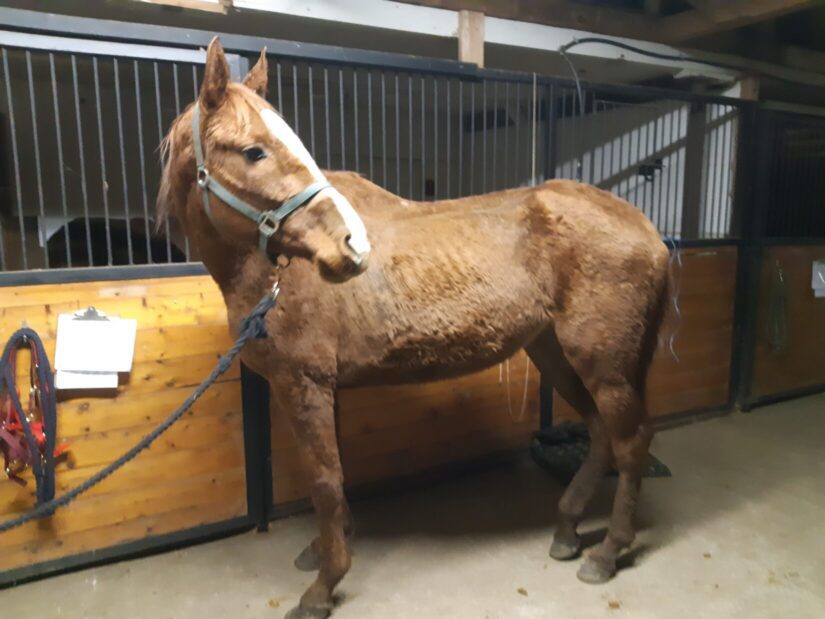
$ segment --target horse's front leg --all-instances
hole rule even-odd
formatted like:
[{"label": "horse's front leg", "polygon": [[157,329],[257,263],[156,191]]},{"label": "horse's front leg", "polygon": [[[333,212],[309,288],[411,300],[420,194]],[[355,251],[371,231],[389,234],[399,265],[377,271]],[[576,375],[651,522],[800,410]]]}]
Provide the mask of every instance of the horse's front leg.
[{"label": "horse's front leg", "polygon": [[345,533],[349,513],[343,493],[343,477],[335,430],[334,407],[334,387],[322,385],[303,375],[288,376],[278,376],[271,379],[273,401],[289,419],[311,479],[311,496],[319,522],[320,533],[316,546],[319,562],[319,571],[316,579],[303,595],[299,605],[286,615],[287,619],[315,619],[328,617],[333,607],[332,592],[349,568],[352,561]]},{"label": "horse's front leg", "polygon": [[[315,537],[301,552],[294,561],[294,565],[298,570],[307,572],[316,571],[320,568],[321,545],[321,541],[320,537]],[[353,519],[346,498],[344,498],[344,531],[348,540],[353,537],[355,528]]]}]

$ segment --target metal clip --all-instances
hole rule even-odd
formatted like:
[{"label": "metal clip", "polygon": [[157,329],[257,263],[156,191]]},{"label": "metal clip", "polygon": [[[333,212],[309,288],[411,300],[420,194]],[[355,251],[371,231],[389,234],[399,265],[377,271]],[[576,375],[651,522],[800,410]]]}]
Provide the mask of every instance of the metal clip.
[{"label": "metal clip", "polygon": [[267,238],[269,238],[275,234],[279,228],[280,224],[280,220],[275,216],[274,211],[265,211],[260,214],[258,221],[258,228],[260,233]]}]

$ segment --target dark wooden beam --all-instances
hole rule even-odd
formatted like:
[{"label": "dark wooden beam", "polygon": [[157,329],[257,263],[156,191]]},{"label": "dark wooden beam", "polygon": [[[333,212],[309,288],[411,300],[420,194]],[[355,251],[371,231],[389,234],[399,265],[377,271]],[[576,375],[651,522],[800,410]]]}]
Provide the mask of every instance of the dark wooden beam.
[{"label": "dark wooden beam", "polygon": [[644,0],[644,9],[647,14],[654,16],[659,16],[662,11],[663,0]]},{"label": "dark wooden beam", "polygon": [[822,3],[818,0],[688,0],[697,9],[676,14],[660,20],[656,40],[674,44],[763,21],[776,18],[782,15],[810,8]]},{"label": "dark wooden beam", "polygon": [[497,0],[401,0],[408,3],[445,9],[477,11],[489,16],[581,30],[608,35],[673,44],[771,19],[821,4],[821,0],[689,0],[697,8],[665,17],[657,16],[656,11],[662,7],[658,0],[647,0],[645,13],[578,4],[567,0],[515,0],[504,2]]}]

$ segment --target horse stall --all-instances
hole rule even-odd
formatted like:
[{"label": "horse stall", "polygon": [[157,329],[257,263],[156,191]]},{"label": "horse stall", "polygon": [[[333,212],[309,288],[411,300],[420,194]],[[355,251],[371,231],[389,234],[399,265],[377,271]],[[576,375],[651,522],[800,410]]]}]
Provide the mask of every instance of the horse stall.
[{"label": "horse stall", "polygon": [[[657,498],[641,495],[641,543],[617,559],[618,578],[598,591],[577,582],[569,564],[550,562],[536,535],[557,526],[556,501],[583,460],[589,444],[580,415],[524,350],[446,379],[346,386],[335,393],[333,435],[357,522],[353,572],[341,587],[344,593],[312,607],[310,590],[288,617],[326,617],[334,601],[336,617],[411,616],[577,616],[571,600],[588,599],[588,617],[628,611],[634,616],[683,616],[667,602],[673,590],[656,581],[672,566],[690,596],[709,599],[700,616],[740,616],[731,596],[749,579],[758,590],[745,596],[747,606],[770,598],[773,585],[811,617],[825,613],[825,588],[814,557],[797,556],[813,539],[805,528],[792,541],[775,521],[763,528],[787,547],[759,546],[753,554],[779,553],[764,564],[729,547],[747,544],[753,522],[725,521],[745,502],[786,493],[775,465],[785,453],[764,436],[783,433],[782,419],[740,413],[821,392],[825,386],[825,270],[825,212],[820,205],[824,121],[814,112],[738,98],[637,85],[603,84],[444,60],[226,33],[221,36],[228,77],[260,89],[323,170],[348,170],[401,198],[408,209],[565,179],[585,182],[631,203],[652,222],[665,247],[668,288],[644,394],[655,437],[647,472]],[[306,511],[325,509],[324,481],[312,477],[300,425],[279,403],[282,391],[238,358],[224,358],[238,337],[268,336],[235,312],[208,256],[178,218],[159,217],[154,203],[162,182],[159,147],[176,118],[209,87],[214,32],[0,9],[0,196],[0,339],[11,342],[0,397],[0,441],[16,439],[33,459],[26,468],[9,447],[4,452],[9,479],[0,478],[0,589],[0,607],[71,616],[280,616],[312,581],[291,568],[328,572],[329,533],[318,538]],[[32,384],[44,361],[28,347],[34,330],[51,365],[58,359],[59,324],[85,318],[135,321],[129,367],[103,388]],[[56,431],[44,434],[49,454],[31,448],[11,412],[14,388],[30,422],[48,426],[46,400],[55,400]],[[821,503],[808,505],[810,461],[798,454],[789,465],[799,485],[789,502],[811,529]],[[285,267],[276,261],[272,302],[289,303],[290,273],[307,262],[297,256]],[[211,385],[159,436],[152,434],[212,373]],[[49,504],[103,471],[107,476],[55,510]],[[816,396],[786,414],[799,425],[822,403]],[[559,542],[560,524],[550,555],[571,560],[581,550]],[[48,598],[51,585],[82,590],[82,600]],[[350,543],[349,509],[344,500],[333,511]],[[725,469],[764,479],[764,486],[726,476]],[[608,525],[609,501],[598,499],[599,524]],[[595,546],[598,530],[577,536],[574,543]],[[626,582],[637,577],[656,593],[641,594]],[[750,519],[780,517],[773,503]],[[798,449],[815,450],[819,425]],[[102,598],[114,600],[108,612],[94,600],[99,582]],[[146,437],[156,438],[146,450],[128,452]],[[412,287],[439,275],[417,272]],[[37,508],[37,518],[3,528]],[[388,594],[392,579],[409,588]],[[209,179],[199,186],[208,202]]]}]

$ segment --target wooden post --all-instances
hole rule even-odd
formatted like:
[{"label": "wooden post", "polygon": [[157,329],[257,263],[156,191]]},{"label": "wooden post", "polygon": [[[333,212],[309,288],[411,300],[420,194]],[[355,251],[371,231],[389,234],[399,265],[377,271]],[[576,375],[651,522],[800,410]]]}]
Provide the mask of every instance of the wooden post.
[{"label": "wooden post", "polygon": [[746,100],[755,101],[759,100],[760,83],[758,77],[745,77],[740,80],[740,98]]},{"label": "wooden post", "polygon": [[145,2],[182,9],[200,10],[203,11],[226,14],[231,4],[231,0],[219,0],[219,2],[207,2],[200,0],[144,0]]},{"label": "wooden post", "polygon": [[704,104],[691,104],[687,125],[685,160],[685,181],[683,199],[681,237],[691,239],[698,238],[701,218],[703,181],[706,130],[706,112]]},{"label": "wooden post", "polygon": [[477,11],[461,10],[459,13],[459,25],[458,29],[459,49],[459,60],[462,62],[474,63],[480,67],[484,67],[484,13]]}]

